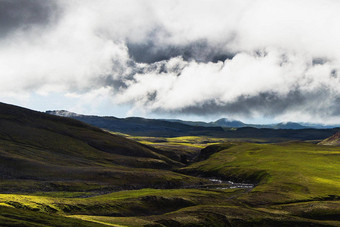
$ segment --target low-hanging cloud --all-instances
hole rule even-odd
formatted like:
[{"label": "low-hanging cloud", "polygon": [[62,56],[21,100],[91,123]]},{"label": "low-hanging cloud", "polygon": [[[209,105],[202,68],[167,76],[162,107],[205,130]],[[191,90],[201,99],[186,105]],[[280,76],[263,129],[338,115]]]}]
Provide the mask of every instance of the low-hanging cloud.
[{"label": "low-hanging cloud", "polygon": [[[340,28],[338,27],[340,2],[336,0],[287,0],[283,1],[261,0],[227,0],[201,0],[175,1],[103,0],[99,1],[79,0],[30,1],[15,0],[9,1],[0,1],[0,5],[6,5],[7,9],[0,9],[0,18],[4,18],[0,24],[0,30],[4,35],[0,35],[0,64],[1,94],[28,92],[48,93],[56,91],[80,95],[102,90],[111,91],[110,95],[116,104],[131,104],[134,109],[160,113],[177,113],[202,115],[211,114],[228,115],[247,118],[258,116],[289,120],[329,122],[340,122],[340,80],[339,76],[340,64]],[[21,12],[24,6],[28,13],[21,17],[15,16]]]}]

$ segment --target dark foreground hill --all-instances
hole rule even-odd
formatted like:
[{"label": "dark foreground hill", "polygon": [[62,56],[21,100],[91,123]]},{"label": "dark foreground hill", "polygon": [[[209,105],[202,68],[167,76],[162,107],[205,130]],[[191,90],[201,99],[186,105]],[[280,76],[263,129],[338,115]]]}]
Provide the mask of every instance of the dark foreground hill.
[{"label": "dark foreground hill", "polygon": [[194,122],[190,125],[183,121],[174,121],[153,119],[149,119],[134,117],[126,118],[106,117],[83,115],[76,114],[66,111],[47,111],[48,114],[73,118],[91,125],[111,131],[125,133],[130,135],[139,136],[166,137],[193,136],[207,136],[223,138],[260,139],[271,142],[275,142],[289,140],[322,140],[336,133],[339,129],[335,128],[331,129],[321,129],[297,127],[294,129],[287,127],[287,124],[283,124],[278,128],[259,128],[246,126],[238,128],[228,128],[215,125],[214,127],[207,123],[204,124],[194,125]]},{"label": "dark foreground hill", "polygon": [[181,164],[158,153],[156,149],[146,146],[120,136],[115,135],[73,119],[50,115],[6,104],[0,103],[0,191],[24,190],[91,190],[107,188],[111,190],[129,188],[152,187],[173,187],[173,184],[184,184],[196,180],[176,173],[169,170],[175,166],[181,166]]}]

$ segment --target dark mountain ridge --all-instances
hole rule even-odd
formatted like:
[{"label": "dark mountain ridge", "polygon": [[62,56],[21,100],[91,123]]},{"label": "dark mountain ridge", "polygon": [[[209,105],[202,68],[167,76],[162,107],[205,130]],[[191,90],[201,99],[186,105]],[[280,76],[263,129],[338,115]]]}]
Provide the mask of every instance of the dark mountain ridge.
[{"label": "dark mountain ridge", "polygon": [[168,121],[191,125],[193,126],[214,127],[240,128],[243,127],[263,128],[276,129],[304,129],[308,128],[321,129],[328,129],[340,127],[340,125],[327,125],[308,123],[286,122],[277,123],[269,124],[250,124],[237,120],[233,120],[226,118],[222,118],[212,122],[192,121],[186,121],[175,119],[162,119]]},{"label": "dark mountain ridge", "polygon": [[195,126],[164,120],[148,119],[137,117],[119,118],[108,116],[103,117],[97,116],[84,115],[80,115],[73,113],[62,111],[47,111],[46,113],[54,115],[69,117],[79,120],[91,125],[111,131],[125,133],[133,135],[150,136],[164,136],[164,137],[196,135],[212,135],[225,132],[221,127],[216,127],[210,126],[206,127],[202,126]]},{"label": "dark mountain ridge", "polygon": [[[100,128],[111,131],[137,136],[169,137],[188,136],[205,136],[233,138],[244,138],[242,139],[252,138],[269,140],[271,142],[275,142],[285,140],[322,140],[334,134],[337,130],[336,128],[330,129],[318,129],[305,127],[293,122],[282,123],[269,127],[265,127],[253,125],[250,126],[239,121],[230,121],[226,119],[221,119],[214,123],[196,122],[176,120],[168,120],[148,119],[136,117],[122,118],[81,115],[64,111],[47,111],[48,114],[70,117]],[[237,127],[243,125],[243,127]],[[228,125],[233,127],[227,127]]]}]

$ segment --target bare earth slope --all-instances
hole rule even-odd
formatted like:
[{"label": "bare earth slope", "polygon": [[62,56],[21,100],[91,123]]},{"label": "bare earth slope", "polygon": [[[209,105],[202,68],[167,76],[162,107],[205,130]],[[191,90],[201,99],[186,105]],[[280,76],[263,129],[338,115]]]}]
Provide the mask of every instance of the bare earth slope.
[{"label": "bare earth slope", "polygon": [[340,131],[338,132],[332,136],[328,138],[327,138],[319,143],[321,145],[325,145],[340,146]]}]

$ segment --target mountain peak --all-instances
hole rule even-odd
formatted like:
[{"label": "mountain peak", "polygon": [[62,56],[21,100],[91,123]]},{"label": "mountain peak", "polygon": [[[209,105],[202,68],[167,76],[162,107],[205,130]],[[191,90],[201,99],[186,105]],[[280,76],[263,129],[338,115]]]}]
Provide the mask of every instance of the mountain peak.
[{"label": "mountain peak", "polygon": [[222,118],[212,123],[218,126],[225,127],[243,127],[246,125],[243,122],[235,120],[233,120],[226,118]]},{"label": "mountain peak", "polygon": [[277,129],[302,129],[306,128],[306,127],[298,123],[294,122],[282,122],[278,124],[274,127]]}]

